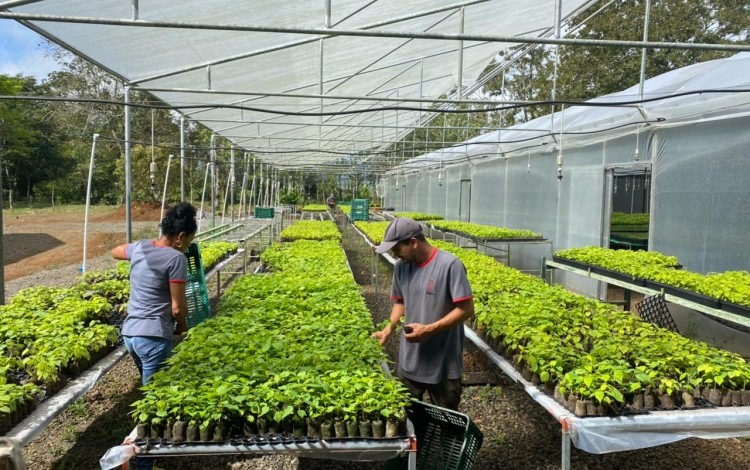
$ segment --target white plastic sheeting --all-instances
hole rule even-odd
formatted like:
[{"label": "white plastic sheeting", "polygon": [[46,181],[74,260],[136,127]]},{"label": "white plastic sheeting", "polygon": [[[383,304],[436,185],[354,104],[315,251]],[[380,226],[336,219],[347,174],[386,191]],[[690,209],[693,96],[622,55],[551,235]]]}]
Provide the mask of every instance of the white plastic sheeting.
[{"label": "white plastic sheeting", "polygon": [[[471,222],[533,230],[552,240],[555,249],[592,245],[607,246],[610,206],[612,202],[611,170],[615,168],[651,171],[650,203],[651,213],[649,248],[677,257],[688,270],[704,273],[746,269],[750,264],[750,216],[750,189],[747,185],[750,163],[747,150],[750,146],[750,93],[741,91],[750,89],[750,53],[740,53],[730,58],[695,64],[645,81],[643,98],[652,100],[639,107],[571,107],[553,117],[549,115],[511,128],[484,134],[459,145],[407,161],[381,182],[386,206],[440,214],[458,221],[462,180],[470,180],[472,189]],[[597,284],[563,275],[557,281],[579,292],[597,296]],[[638,86],[591,101],[612,103],[638,99]],[[556,179],[561,123],[563,164],[561,182]],[[442,188],[430,188],[440,170],[445,173]],[[402,189],[398,194],[394,191],[397,178]]]},{"label": "white plastic sheeting", "polygon": [[[476,344],[483,352],[511,378],[523,386],[527,393],[561,423],[563,430],[570,433],[570,437],[577,448],[593,454],[601,454],[653,447],[679,441],[688,438],[715,439],[750,436],[750,407],[725,407],[695,410],[660,411],[636,415],[609,417],[578,418],[537,387],[524,379],[503,357],[498,355],[469,328],[465,327],[466,337]],[[563,455],[563,460],[570,457]]]},{"label": "white plastic sheeting", "polygon": [[[281,1],[183,0],[140,1],[130,0],[43,0],[32,2],[10,2],[9,12],[82,18],[87,21],[24,21],[30,27],[142,88],[154,90],[155,95],[245,150],[277,152],[257,155],[279,165],[308,165],[342,157],[321,151],[352,152],[377,148],[392,142],[408,128],[424,119],[420,110],[370,112],[332,116],[303,116],[295,113],[322,113],[358,111],[398,104],[377,99],[392,98],[436,99],[456,88],[460,76],[463,86],[470,86],[500,50],[513,44],[403,38],[335,36],[336,29],[448,34],[497,34],[533,37],[552,34],[557,0],[410,0]],[[562,0],[560,4],[563,18],[592,1]],[[257,110],[224,108],[188,109],[186,105],[243,105]],[[332,36],[294,33],[293,29],[330,29]],[[253,31],[232,30],[231,26],[255,27]],[[96,19],[136,21],[107,24]],[[189,23],[193,26],[175,28],[173,23]],[[282,115],[261,112],[256,109],[287,113]],[[198,23],[215,28],[196,28]],[[338,97],[321,99],[315,95]],[[411,103],[411,107],[429,106]]]}]

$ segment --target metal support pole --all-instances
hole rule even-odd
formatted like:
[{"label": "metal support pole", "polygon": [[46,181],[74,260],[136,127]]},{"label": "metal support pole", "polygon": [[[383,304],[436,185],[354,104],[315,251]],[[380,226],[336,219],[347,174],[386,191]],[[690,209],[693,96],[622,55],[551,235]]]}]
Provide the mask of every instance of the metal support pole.
[{"label": "metal support pole", "polygon": [[324,23],[326,28],[330,28],[331,26],[331,0],[324,0],[324,10],[325,14]]},{"label": "metal support pole", "polygon": [[568,428],[567,423],[562,423],[562,445],[561,470],[570,470],[571,444],[571,439],[570,432]]},{"label": "metal support pole", "polygon": [[[642,51],[640,72],[639,93],[639,99],[643,99],[644,86],[647,51],[647,48],[643,47]],[[645,9],[644,23],[643,42],[645,43],[648,41],[651,4],[650,0],[646,0]]]},{"label": "metal support pole", "polygon": [[230,187],[230,206],[231,216],[230,220],[233,225],[235,220],[234,215],[234,203],[235,181],[235,168],[234,149],[233,145],[230,150],[230,179],[229,183]]},{"label": "metal support pole", "polygon": [[131,0],[132,17],[133,21],[134,21],[138,20],[139,16],[139,0]]},{"label": "metal support pole", "polygon": [[184,172],[186,156],[185,141],[185,117],[181,115],[180,120],[180,200],[184,201],[185,199]]},{"label": "metal support pole", "polygon": [[215,136],[212,132],[210,140],[210,152],[211,174],[210,195],[212,218],[212,228],[216,226],[215,214],[216,212],[216,200],[215,196],[216,190],[216,177],[215,162],[216,158],[215,141]]},{"label": "metal support pole", "polygon": [[125,114],[124,118],[125,146],[125,198],[126,224],[126,243],[132,243],[132,216],[131,209],[132,187],[131,162],[131,119],[130,94],[131,89],[129,85],[124,88],[124,94]]},{"label": "metal support pole", "polygon": [[85,211],[83,242],[83,257],[80,272],[84,273],[86,270],[87,240],[90,205],[90,198],[94,165],[94,160],[96,148],[96,144],[99,134],[93,134],[93,138],[90,159],[89,171],[87,183],[86,202]]},{"label": "metal support pole", "polygon": [[[464,41],[460,39],[458,50],[458,81],[457,85],[458,93],[458,100],[462,99],[463,93],[463,67],[464,45]],[[464,31],[465,23],[465,7],[461,7],[460,12],[460,21],[459,34],[463,35]]]},{"label": "metal support pole", "polygon": [[[556,99],[557,93],[557,83],[559,63],[560,63],[559,57],[560,45],[555,45],[555,56],[553,74],[553,84],[551,94],[551,99],[554,103]],[[555,2],[554,21],[554,32],[556,40],[560,38],[560,32],[561,14],[562,8],[561,4],[562,0],[558,0]],[[550,131],[553,131],[554,121],[555,106],[553,103],[550,118]]]},{"label": "metal support pole", "polygon": [[[4,205],[3,200],[2,177],[2,159],[0,159],[0,305],[5,305],[5,299],[4,254],[3,255],[4,245],[2,242],[3,238],[3,209]],[[5,120],[0,117],[0,130],[5,126]],[[4,142],[3,138],[0,143]]]}]

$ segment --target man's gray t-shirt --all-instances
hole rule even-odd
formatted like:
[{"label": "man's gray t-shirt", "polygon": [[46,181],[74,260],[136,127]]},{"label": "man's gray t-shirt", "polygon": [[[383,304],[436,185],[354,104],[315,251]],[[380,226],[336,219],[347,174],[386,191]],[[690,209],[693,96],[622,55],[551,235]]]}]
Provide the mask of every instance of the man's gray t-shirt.
[{"label": "man's gray t-shirt", "polygon": [[131,262],[130,275],[131,288],[127,315],[122,327],[122,336],[150,336],[171,339],[174,333],[175,321],[172,312],[172,300],[170,290],[170,283],[185,283],[187,279],[187,259],[184,254],[168,246],[157,245],[151,240],[141,240],[126,246],[126,255]]},{"label": "man's gray t-shirt", "polygon": [[[403,301],[405,308],[405,324],[413,323],[430,324],[442,318],[455,308],[455,304],[473,297],[464,265],[452,254],[436,249],[430,257],[423,265],[416,265],[400,260],[395,264],[392,287],[391,298],[396,301]],[[463,325],[459,324],[450,329],[438,332],[419,343],[410,343],[401,335],[398,367],[401,374],[408,379],[422,383],[435,384],[445,379],[456,379],[461,377],[463,372],[463,346],[464,334]]]}]

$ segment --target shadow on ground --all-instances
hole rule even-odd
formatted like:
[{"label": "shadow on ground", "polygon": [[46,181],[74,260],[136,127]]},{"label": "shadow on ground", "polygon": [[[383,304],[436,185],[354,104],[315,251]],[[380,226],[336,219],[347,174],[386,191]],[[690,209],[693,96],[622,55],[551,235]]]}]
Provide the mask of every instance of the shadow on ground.
[{"label": "shadow on ground", "polygon": [[4,259],[4,264],[11,264],[47,251],[48,251],[64,244],[64,242],[48,234],[42,233],[14,233],[10,234],[4,234],[2,238]]}]

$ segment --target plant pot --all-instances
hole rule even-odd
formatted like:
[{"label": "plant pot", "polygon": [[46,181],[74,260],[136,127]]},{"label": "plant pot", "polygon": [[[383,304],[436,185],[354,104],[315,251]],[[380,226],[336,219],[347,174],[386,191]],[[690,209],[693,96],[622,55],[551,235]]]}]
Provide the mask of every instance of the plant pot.
[{"label": "plant pot", "polygon": [[383,438],[385,435],[385,426],[383,421],[379,419],[372,421],[372,429],[373,437],[376,438]]},{"label": "plant pot", "polygon": [[210,441],[212,436],[211,428],[210,426],[205,428],[204,427],[200,427],[199,433],[200,439],[200,441],[204,442],[208,442]]},{"label": "plant pot", "polygon": [[319,423],[315,420],[311,419],[307,419],[307,436],[313,438],[320,438],[320,427]]},{"label": "plant pot", "polygon": [[320,428],[320,437],[323,439],[330,439],[334,437],[333,424],[330,420],[326,420],[321,423]]},{"label": "plant pot", "polygon": [[265,418],[258,418],[257,424],[258,428],[258,433],[261,434],[267,434],[268,432],[268,420]]},{"label": "plant pot", "polygon": [[136,427],[136,435],[137,439],[147,439],[150,435],[150,427],[148,423],[138,423]]},{"label": "plant pot", "polygon": [[660,406],[662,410],[671,410],[675,408],[675,406],[674,401],[672,396],[668,394],[659,394],[658,398],[660,403]]},{"label": "plant pot", "polygon": [[683,408],[688,409],[696,408],[695,407],[694,398],[693,394],[683,390],[682,394]]},{"label": "plant pot", "polygon": [[582,400],[577,400],[576,403],[574,411],[575,416],[580,417],[585,417],[587,414],[588,405],[591,403],[589,400],[585,400],[581,399]]},{"label": "plant pot", "polygon": [[533,377],[533,374],[528,364],[523,365],[522,374],[523,378],[528,382],[532,382],[531,381]]},{"label": "plant pot", "polygon": [[717,406],[721,406],[723,396],[722,395],[721,390],[713,388],[708,390],[708,401],[712,404]]},{"label": "plant pot", "polygon": [[596,405],[596,416],[605,416],[606,414],[606,410],[603,404],[599,403],[601,404]]},{"label": "plant pot", "polygon": [[367,438],[372,437],[372,423],[368,420],[360,420],[359,423],[359,436]]},{"label": "plant pot", "polygon": [[564,404],[564,398],[561,392],[560,393],[560,388],[557,384],[554,388],[553,396],[554,400],[561,404]]},{"label": "plant pot", "polygon": [[197,425],[189,425],[186,429],[186,441],[189,442],[198,442],[200,438],[200,434],[199,429]]},{"label": "plant pot", "polygon": [[346,424],[343,420],[339,419],[333,421],[333,433],[339,438],[343,437],[347,437],[346,432]]},{"label": "plant pot", "polygon": [[734,406],[741,406],[742,404],[742,391],[740,390],[732,390],[731,393],[731,405]]},{"label": "plant pot", "polygon": [[385,437],[388,438],[394,438],[398,436],[398,423],[397,421],[387,420],[386,422],[385,433]]},{"label": "plant pot", "polygon": [[186,430],[186,422],[178,420],[174,422],[172,430],[172,438],[175,443],[180,443],[186,440],[186,436],[185,434]]},{"label": "plant pot", "polygon": [[0,434],[4,434],[11,429],[11,426],[10,415],[5,413],[1,413],[3,414],[0,414]]},{"label": "plant pot", "polygon": [[307,426],[305,422],[295,421],[293,424],[292,435],[295,437],[299,438],[304,436],[306,432],[307,428]]},{"label": "plant pot", "polygon": [[268,431],[267,429],[268,434],[281,434],[282,430],[281,424],[271,420],[267,420],[267,425]]},{"label": "plant pot", "polygon": [[544,392],[548,395],[553,396],[555,391],[555,387],[552,381],[551,380],[546,382],[543,385],[544,388]]},{"label": "plant pot", "polygon": [[586,414],[589,416],[597,416],[597,409],[596,405],[593,401],[589,400],[587,401],[586,410]]},{"label": "plant pot", "polygon": [[731,392],[729,391],[723,391],[722,394],[722,399],[721,406],[731,406],[732,404]]},{"label": "plant pot", "polygon": [[247,420],[243,423],[243,429],[242,429],[244,436],[248,437],[258,433],[258,427],[255,421],[251,422]]},{"label": "plant pot", "polygon": [[168,420],[163,430],[163,435],[164,439],[167,439],[172,440],[173,438],[173,430],[174,422],[170,420]]},{"label": "plant pot", "polygon": [[632,404],[632,408],[637,411],[643,410],[644,408],[644,395],[641,393],[636,393],[633,397]]},{"label": "plant pot", "polygon": [[571,413],[575,413],[576,406],[578,399],[575,395],[571,394],[568,398],[566,407]]},{"label": "plant pot", "polygon": [[225,423],[221,423],[216,425],[214,429],[213,441],[216,442],[223,442],[226,438],[226,432],[227,428]]},{"label": "plant pot", "polygon": [[652,410],[656,408],[656,406],[655,399],[653,394],[649,392],[645,392],[643,395],[643,408],[646,410]]},{"label": "plant pot", "polygon": [[356,437],[360,436],[359,432],[359,428],[357,423],[356,420],[345,421],[347,432],[348,437]]},{"label": "plant pot", "polygon": [[150,431],[150,438],[153,439],[159,439],[163,437],[163,433],[164,425],[160,423],[158,424],[154,424],[152,423]]},{"label": "plant pot", "polygon": [[702,394],[701,391],[702,387],[700,386],[698,386],[694,389],[693,394],[694,399],[700,399],[702,398]]},{"label": "plant pot", "polygon": [[742,404],[744,406],[750,406],[750,390],[741,390]]}]

